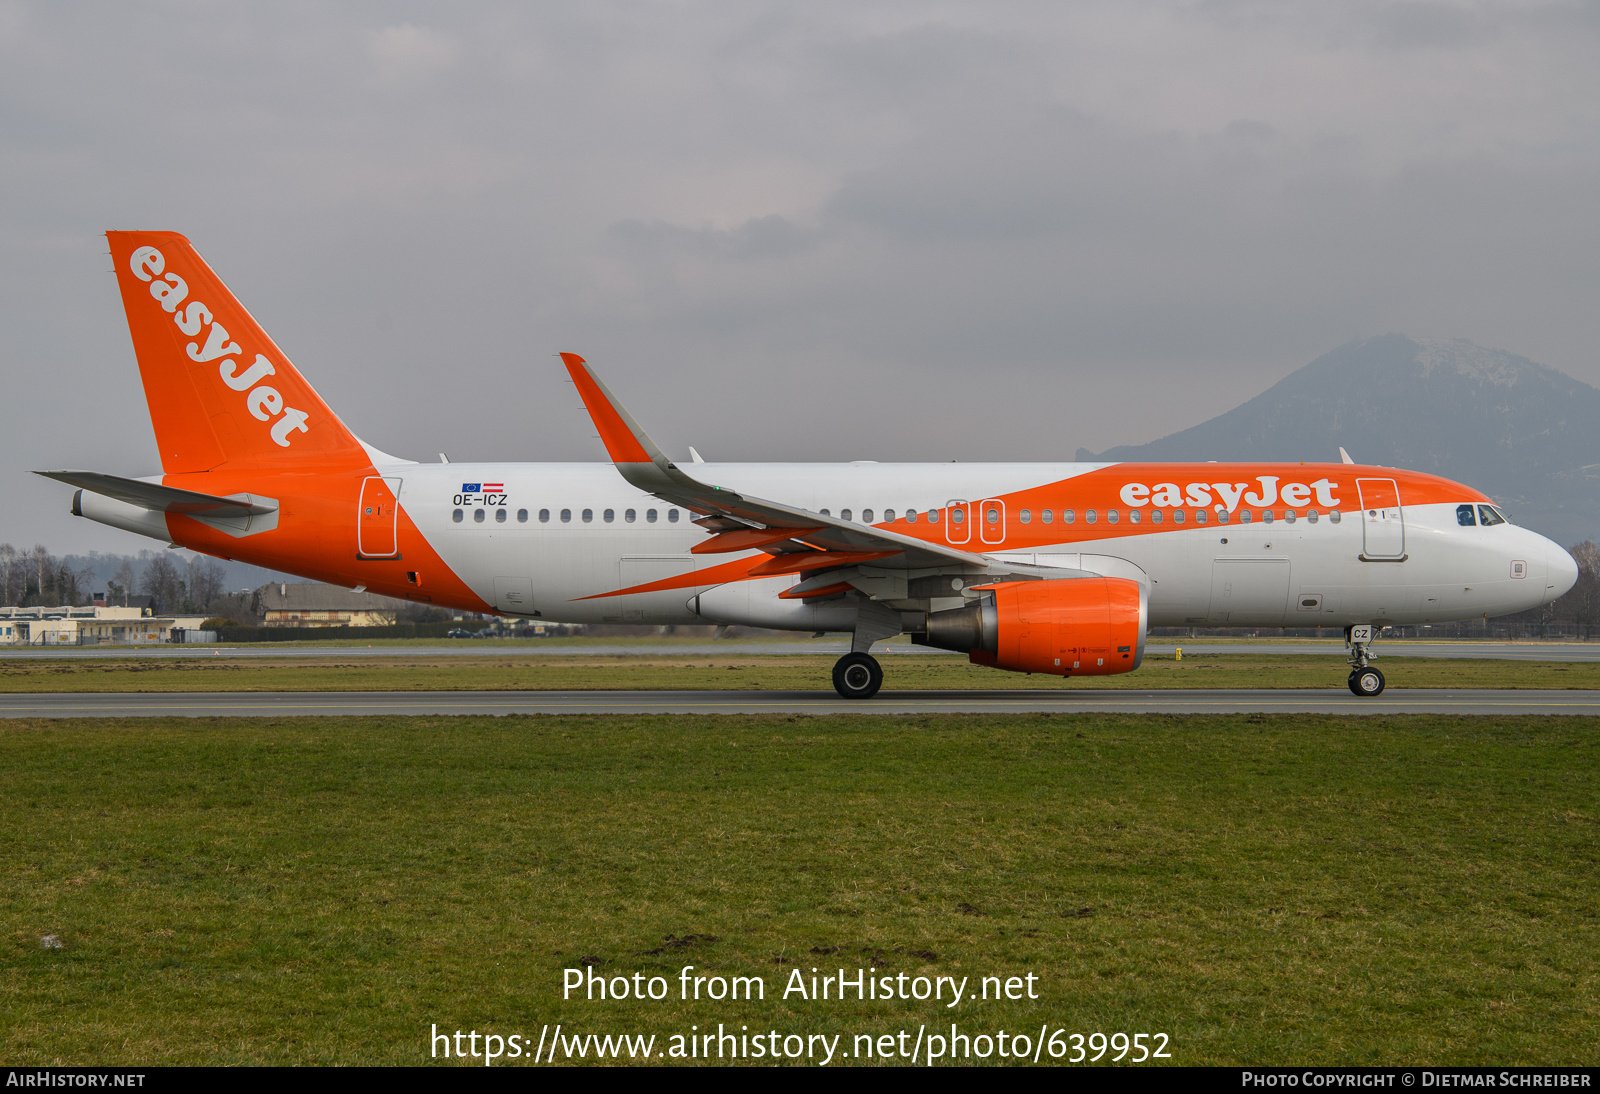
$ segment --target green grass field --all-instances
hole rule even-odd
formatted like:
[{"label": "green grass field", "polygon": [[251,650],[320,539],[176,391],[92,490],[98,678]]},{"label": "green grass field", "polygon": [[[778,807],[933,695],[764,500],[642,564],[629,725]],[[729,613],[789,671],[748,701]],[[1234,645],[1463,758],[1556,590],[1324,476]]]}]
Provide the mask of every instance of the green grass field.
[{"label": "green grass field", "polygon": [[[5,722],[0,725],[0,861],[4,861],[0,1040],[9,1064],[420,1063],[429,1060],[429,1026],[536,1037],[547,1023],[571,1033],[655,1033],[659,1051],[691,1026],[843,1037],[932,1029],[1168,1033],[1173,1064],[1592,1063],[1600,1018],[1599,721],[1592,719],[1393,717],[850,716],[846,717],[559,717]],[[941,976],[1037,976],[1037,1001],[813,1002],[780,996],[793,968]],[[563,1002],[561,972],[587,958],[601,974],[676,977],[685,963],[707,976],[763,976],[766,1001]]]},{"label": "green grass field", "polygon": [[[191,658],[68,659],[22,658],[0,660],[0,692],[318,691],[323,690],[829,690],[833,655],[760,655],[734,651],[724,656],[691,658],[677,655],[609,656],[366,657],[344,661],[324,657],[245,660],[199,654]],[[1148,656],[1140,670],[1119,676],[1072,679],[1005,672],[973,665],[960,656],[920,654],[882,656],[888,689],[1110,688],[1115,689],[1226,688],[1342,688],[1349,670],[1335,649],[1329,656],[1230,654],[1213,650],[1188,653],[1181,662],[1170,656]],[[1429,688],[1600,688],[1600,663],[1406,658],[1379,658],[1391,686]]]}]

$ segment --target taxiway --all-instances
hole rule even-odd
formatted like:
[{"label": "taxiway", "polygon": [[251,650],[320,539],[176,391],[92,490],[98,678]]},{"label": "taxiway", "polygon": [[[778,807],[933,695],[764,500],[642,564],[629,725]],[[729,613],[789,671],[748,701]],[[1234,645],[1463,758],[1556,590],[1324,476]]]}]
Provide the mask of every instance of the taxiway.
[{"label": "taxiway", "polygon": [[1600,690],[1544,690],[1391,689],[1376,699],[1357,698],[1344,689],[1242,689],[1238,690],[1080,691],[884,691],[869,701],[846,701],[831,691],[629,691],[182,693],[45,693],[0,695],[0,718],[100,718],[136,716],[239,717],[422,715],[641,714],[781,714],[786,715],[978,713],[1159,713],[1178,714],[1309,713],[1351,715],[1418,713],[1503,716],[1536,714],[1600,716]]}]

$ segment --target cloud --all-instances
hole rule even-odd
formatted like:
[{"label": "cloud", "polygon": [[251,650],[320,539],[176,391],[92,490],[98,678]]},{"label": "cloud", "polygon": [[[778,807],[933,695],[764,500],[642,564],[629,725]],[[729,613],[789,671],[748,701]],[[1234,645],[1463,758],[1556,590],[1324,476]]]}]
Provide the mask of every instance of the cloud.
[{"label": "cloud", "polygon": [[[42,465],[72,420],[74,463],[147,474],[155,463],[139,383],[99,233],[111,225],[184,230],[357,432],[391,452],[509,459],[598,458],[588,427],[550,363],[555,349],[584,351],[665,440],[725,458],[1047,458],[1154,438],[1229,408],[1337,344],[1388,330],[1500,345],[1599,384],[1600,229],[1591,208],[1600,178],[1600,29],[1593,4],[1089,0],[1076,4],[769,3],[399,6],[385,27],[362,8],[294,2],[263,7],[108,6],[89,22],[59,4],[0,1],[0,340],[0,453],[11,471]],[[0,476],[0,541],[85,535],[48,484]],[[110,531],[84,548],[125,545]]]},{"label": "cloud", "polygon": [[374,35],[369,49],[372,56],[386,75],[393,76],[404,74],[427,74],[450,68],[455,64],[459,54],[459,46],[453,37],[408,23],[383,29]]}]

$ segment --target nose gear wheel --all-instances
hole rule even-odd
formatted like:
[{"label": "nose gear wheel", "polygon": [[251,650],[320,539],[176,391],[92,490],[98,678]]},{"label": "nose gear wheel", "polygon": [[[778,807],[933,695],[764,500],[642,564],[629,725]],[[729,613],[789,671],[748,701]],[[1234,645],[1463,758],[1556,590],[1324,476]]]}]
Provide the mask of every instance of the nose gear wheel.
[{"label": "nose gear wheel", "polygon": [[1352,693],[1360,697],[1375,697],[1383,691],[1385,686],[1385,678],[1379,669],[1369,667],[1352,670],[1348,680],[1349,687]]}]

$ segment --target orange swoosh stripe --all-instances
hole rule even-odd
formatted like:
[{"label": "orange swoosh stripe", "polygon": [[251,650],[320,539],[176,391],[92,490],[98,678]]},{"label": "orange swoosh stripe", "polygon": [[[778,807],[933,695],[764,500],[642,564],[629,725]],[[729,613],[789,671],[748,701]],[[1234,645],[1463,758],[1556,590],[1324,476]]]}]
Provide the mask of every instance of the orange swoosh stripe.
[{"label": "orange swoosh stripe", "polygon": [[750,576],[749,570],[756,564],[764,561],[767,555],[737,560],[716,566],[639,585],[579,598],[577,600],[594,599],[721,584]]}]

